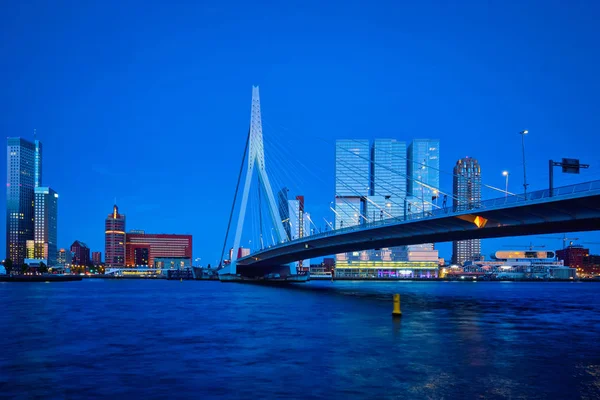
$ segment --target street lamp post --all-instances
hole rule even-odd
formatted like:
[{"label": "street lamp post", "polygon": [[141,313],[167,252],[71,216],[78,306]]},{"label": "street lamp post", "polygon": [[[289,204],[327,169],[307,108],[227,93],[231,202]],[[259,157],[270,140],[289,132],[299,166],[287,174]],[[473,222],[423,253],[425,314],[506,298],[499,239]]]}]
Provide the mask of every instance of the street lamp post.
[{"label": "street lamp post", "polygon": [[509,196],[508,195],[508,186],[509,172],[507,171],[503,171],[503,176],[505,176],[505,197]]},{"label": "street lamp post", "polygon": [[522,154],[523,164],[524,180],[524,184],[523,182],[525,200],[527,200],[527,187],[528,185],[526,179],[526,168],[525,155],[524,138],[527,133],[528,135],[528,130],[524,130],[520,132],[520,133],[522,137]]}]

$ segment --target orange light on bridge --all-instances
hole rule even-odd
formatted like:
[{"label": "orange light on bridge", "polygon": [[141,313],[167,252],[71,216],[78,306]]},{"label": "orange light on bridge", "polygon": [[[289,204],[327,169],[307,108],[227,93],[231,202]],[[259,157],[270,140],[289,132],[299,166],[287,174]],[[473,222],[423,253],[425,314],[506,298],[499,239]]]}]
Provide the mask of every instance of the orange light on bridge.
[{"label": "orange light on bridge", "polygon": [[474,221],[475,225],[479,228],[481,228],[485,226],[487,224],[488,220],[480,216],[477,216]]},{"label": "orange light on bridge", "polygon": [[486,218],[469,214],[467,215],[461,215],[456,217],[458,218],[465,221],[473,223],[479,228],[485,227],[488,221]]}]

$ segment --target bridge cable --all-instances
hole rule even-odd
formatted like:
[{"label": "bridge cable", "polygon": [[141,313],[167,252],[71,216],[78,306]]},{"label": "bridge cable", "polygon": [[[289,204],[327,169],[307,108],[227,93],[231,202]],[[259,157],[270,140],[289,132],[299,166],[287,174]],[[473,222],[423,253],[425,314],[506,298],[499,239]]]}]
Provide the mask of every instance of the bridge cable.
[{"label": "bridge cable", "polygon": [[[227,227],[224,243],[219,264],[219,267],[221,267],[223,262],[224,253],[227,245],[227,241],[233,215],[240,184],[242,174],[250,139],[250,134],[251,130],[249,128],[246,142],[242,160],[238,177],[232,206]],[[238,251],[235,248],[234,251]]]}]

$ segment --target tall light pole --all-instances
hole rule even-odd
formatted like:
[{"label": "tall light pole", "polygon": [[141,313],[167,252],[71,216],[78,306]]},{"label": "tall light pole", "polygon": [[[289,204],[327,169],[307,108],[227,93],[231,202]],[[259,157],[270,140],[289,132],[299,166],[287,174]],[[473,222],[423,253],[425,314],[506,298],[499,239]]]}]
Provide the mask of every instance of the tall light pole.
[{"label": "tall light pole", "polygon": [[526,170],[525,155],[524,138],[527,133],[528,135],[528,130],[524,130],[520,132],[520,133],[522,137],[522,154],[523,164],[524,180],[524,184],[523,182],[525,200],[527,200],[527,187],[528,185],[526,179]]},{"label": "tall light pole", "polygon": [[508,195],[508,185],[509,173],[508,171],[504,171],[503,170],[502,175],[505,176],[505,197],[509,196]]}]

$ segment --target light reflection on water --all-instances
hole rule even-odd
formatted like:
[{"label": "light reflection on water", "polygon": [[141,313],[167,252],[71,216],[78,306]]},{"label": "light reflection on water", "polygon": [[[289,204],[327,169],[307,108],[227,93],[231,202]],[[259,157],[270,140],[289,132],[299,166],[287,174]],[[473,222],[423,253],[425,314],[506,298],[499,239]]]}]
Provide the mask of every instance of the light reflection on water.
[{"label": "light reflection on water", "polygon": [[[0,284],[3,307],[0,317],[4,343],[0,357],[0,397],[86,398],[91,397],[133,398],[405,398],[409,399],[472,398],[498,399],[533,398],[600,398],[600,285],[579,283],[317,282],[286,288],[206,282],[85,280],[81,282],[42,284]],[[391,317],[391,294],[401,293],[403,318],[394,321]]]}]

